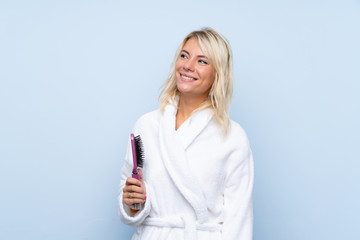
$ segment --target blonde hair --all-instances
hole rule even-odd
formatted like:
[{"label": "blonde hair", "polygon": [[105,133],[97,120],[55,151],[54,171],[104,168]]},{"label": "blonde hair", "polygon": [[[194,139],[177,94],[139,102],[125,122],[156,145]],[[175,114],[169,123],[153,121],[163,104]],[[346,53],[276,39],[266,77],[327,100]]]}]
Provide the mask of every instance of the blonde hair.
[{"label": "blonde hair", "polygon": [[211,88],[207,99],[194,111],[199,111],[206,108],[212,108],[214,111],[214,118],[216,122],[223,130],[226,136],[230,121],[228,111],[231,101],[233,89],[232,82],[232,54],[230,46],[227,40],[212,28],[207,27],[200,30],[189,33],[182,42],[175,55],[169,76],[167,80],[162,87],[159,99],[160,101],[160,110],[164,111],[167,104],[174,102],[175,98],[179,93],[177,86],[175,65],[181,51],[188,40],[194,37],[198,42],[202,51],[206,54],[214,68],[216,73],[214,82]]}]

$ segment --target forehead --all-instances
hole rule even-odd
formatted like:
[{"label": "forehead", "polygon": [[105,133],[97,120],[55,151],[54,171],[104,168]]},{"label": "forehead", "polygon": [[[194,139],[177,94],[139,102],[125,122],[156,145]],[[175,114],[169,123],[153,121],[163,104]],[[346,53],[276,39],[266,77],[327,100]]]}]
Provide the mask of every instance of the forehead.
[{"label": "forehead", "polygon": [[202,49],[197,39],[195,38],[190,38],[185,44],[182,49],[187,51],[191,54],[200,55],[206,55]]}]

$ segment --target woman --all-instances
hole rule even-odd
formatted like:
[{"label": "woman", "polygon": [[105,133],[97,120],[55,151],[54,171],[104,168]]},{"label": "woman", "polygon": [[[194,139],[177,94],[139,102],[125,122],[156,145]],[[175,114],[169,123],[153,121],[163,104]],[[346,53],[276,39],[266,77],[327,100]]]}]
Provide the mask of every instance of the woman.
[{"label": "woman", "polygon": [[[119,199],[119,210],[121,219],[124,223],[138,227],[132,239],[204,239],[247,240],[252,239],[252,224],[253,220],[252,205],[253,165],[252,155],[246,134],[238,124],[229,119],[228,113],[232,92],[232,58],[230,46],[222,36],[210,27],[191,33],[184,39],[176,54],[170,75],[161,92],[160,109],[143,115],[136,123],[133,132],[141,136],[144,146],[145,159],[140,181],[130,177],[132,169],[132,157],[129,150],[122,170]],[[132,209],[134,203],[142,203],[142,209],[137,212]]]}]

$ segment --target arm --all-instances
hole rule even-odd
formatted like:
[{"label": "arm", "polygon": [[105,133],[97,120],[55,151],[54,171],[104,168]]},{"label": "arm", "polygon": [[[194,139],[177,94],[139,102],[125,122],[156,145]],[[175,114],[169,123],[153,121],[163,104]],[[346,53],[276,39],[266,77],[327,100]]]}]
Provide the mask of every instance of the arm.
[{"label": "arm", "polygon": [[[146,202],[141,210],[140,210],[135,214],[130,212],[130,208],[128,205],[130,200],[127,198],[124,199],[124,193],[123,191],[129,188],[129,182],[138,180],[131,178],[132,166],[133,165],[132,156],[130,149],[130,142],[129,142],[124,164],[121,170],[121,179],[119,189],[118,201],[119,207],[119,213],[121,221],[126,224],[133,226],[137,226],[141,224],[150,212],[151,206],[151,199],[149,191],[147,193],[147,197]],[[140,184],[144,184],[145,189],[148,189],[145,181]]]},{"label": "arm", "polygon": [[247,140],[246,144],[240,149],[234,152],[231,156],[230,163],[227,169],[227,177],[224,195],[224,221],[222,235],[223,233],[223,239],[232,240],[252,240],[253,218],[252,198],[253,178],[253,160],[251,151]]}]

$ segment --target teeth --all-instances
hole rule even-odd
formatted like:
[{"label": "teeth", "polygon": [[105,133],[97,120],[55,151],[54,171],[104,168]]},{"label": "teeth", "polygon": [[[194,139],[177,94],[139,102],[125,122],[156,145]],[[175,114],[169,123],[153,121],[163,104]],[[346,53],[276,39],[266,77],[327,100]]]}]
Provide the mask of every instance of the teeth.
[{"label": "teeth", "polygon": [[189,80],[193,80],[193,78],[182,75],[183,78]]}]

